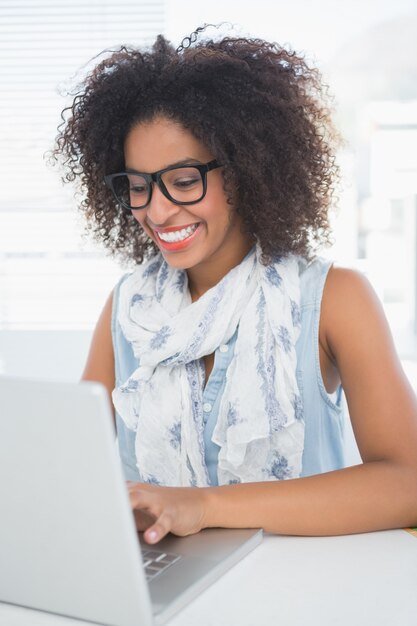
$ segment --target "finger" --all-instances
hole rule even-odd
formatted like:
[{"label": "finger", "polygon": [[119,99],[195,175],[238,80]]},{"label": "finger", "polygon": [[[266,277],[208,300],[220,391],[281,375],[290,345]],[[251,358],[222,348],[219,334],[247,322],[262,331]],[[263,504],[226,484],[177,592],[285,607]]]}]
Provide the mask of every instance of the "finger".
[{"label": "finger", "polygon": [[137,529],[141,531],[147,529],[153,525],[163,512],[161,504],[154,494],[138,489],[136,489],[130,493],[130,501]]},{"label": "finger", "polygon": [[144,534],[144,538],[146,542],[152,544],[156,543],[166,536],[170,531],[172,527],[172,521],[170,516],[166,513],[162,513],[159,517],[154,524],[147,529]]}]

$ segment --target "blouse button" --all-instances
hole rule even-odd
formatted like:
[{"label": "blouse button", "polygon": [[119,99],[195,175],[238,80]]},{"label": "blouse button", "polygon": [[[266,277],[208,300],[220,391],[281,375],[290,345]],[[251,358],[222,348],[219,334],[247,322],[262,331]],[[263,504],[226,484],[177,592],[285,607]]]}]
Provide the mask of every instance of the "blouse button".
[{"label": "blouse button", "polygon": [[203,411],[207,413],[211,411],[212,409],[212,404],[207,402],[203,404]]},{"label": "blouse button", "polygon": [[227,344],[221,344],[219,348],[220,352],[224,353],[228,352],[229,348]]}]

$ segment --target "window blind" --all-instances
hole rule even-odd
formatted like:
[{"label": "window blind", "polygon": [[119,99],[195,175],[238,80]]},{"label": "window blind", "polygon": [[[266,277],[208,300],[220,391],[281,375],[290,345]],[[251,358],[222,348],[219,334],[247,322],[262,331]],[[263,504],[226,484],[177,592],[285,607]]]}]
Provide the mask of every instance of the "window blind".
[{"label": "window blind", "polygon": [[[58,169],[47,166],[44,154],[53,147],[62,109],[71,101],[62,95],[65,90],[77,83],[94,62],[88,62],[104,50],[116,48],[123,44],[148,47],[158,34],[165,32],[165,0],[0,0],[0,328],[57,328],[90,327],[103,300],[104,293],[108,292],[120,270],[93,247],[80,247],[81,228],[77,228],[72,191],[62,186]],[[59,298],[51,297],[59,292]]]}]

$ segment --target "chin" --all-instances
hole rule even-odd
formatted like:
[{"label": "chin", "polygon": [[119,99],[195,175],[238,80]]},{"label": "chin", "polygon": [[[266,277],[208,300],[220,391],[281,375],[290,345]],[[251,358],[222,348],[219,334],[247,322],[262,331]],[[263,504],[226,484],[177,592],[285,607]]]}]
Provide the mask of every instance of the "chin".
[{"label": "chin", "polygon": [[175,269],[181,270],[185,270],[190,269],[196,265],[197,265],[197,262],[193,262],[192,260],[188,260],[188,263],[186,259],[181,260],[177,255],[167,254],[161,251],[161,253],[164,259],[169,266]]}]

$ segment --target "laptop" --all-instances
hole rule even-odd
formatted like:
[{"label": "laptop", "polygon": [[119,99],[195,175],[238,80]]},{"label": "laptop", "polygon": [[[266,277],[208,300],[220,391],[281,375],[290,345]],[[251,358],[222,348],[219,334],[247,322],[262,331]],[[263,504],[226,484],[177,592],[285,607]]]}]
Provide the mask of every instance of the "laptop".
[{"label": "laptop", "polygon": [[0,601],[33,608],[111,626],[146,626],[162,624],[262,541],[262,530],[206,529],[195,535],[181,538],[170,535],[152,547],[139,540],[116,447],[112,413],[105,388],[96,382],[68,383],[24,380],[0,377],[0,500],[1,506],[0,531]]}]

